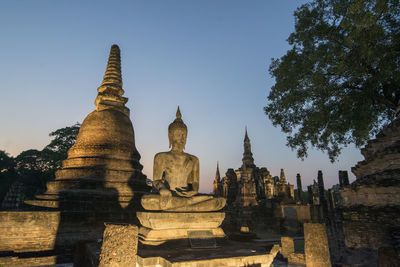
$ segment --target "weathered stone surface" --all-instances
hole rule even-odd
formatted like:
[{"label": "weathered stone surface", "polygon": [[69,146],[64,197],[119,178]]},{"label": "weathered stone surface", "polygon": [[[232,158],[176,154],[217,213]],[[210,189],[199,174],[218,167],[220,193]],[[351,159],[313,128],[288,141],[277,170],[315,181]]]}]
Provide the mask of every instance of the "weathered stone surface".
[{"label": "weathered stone surface", "polygon": [[327,267],[331,266],[330,256],[325,224],[309,223],[304,223],[305,252],[306,263],[307,267]]},{"label": "weathered stone surface", "polygon": [[54,266],[57,262],[57,257],[55,256],[47,256],[45,257],[27,257],[29,258],[23,257],[25,258],[17,257],[0,257],[0,266],[16,266],[20,267],[31,266]]},{"label": "weathered stone surface", "polygon": [[[206,250],[202,253],[197,250],[186,251],[184,254],[180,252],[180,256],[172,258],[166,256],[164,257],[156,256],[150,257],[138,256],[138,266],[158,266],[181,267],[226,267],[249,266],[270,267],[273,261],[280,249],[279,245],[274,245],[271,250],[266,252],[264,247],[262,253],[258,253],[255,255],[248,249],[250,253],[244,253],[245,249],[241,249],[229,247],[228,249],[220,248],[212,251]],[[199,253],[201,253],[201,255],[195,255]],[[207,256],[202,255],[207,254]]]},{"label": "weathered stone surface", "polygon": [[364,161],[358,162],[356,166],[352,168],[352,172],[356,175],[357,179],[368,177],[373,175],[378,178],[383,177],[384,179],[385,175],[379,175],[391,170],[395,171],[400,169],[400,119],[398,118],[387,126],[377,135],[375,139],[368,142],[368,143],[361,151],[364,157]]},{"label": "weathered stone surface", "polygon": [[187,198],[176,196],[171,195],[165,196],[161,196],[158,194],[149,194],[142,197],[141,202],[143,207],[147,210],[164,211],[197,212],[212,211],[216,211],[222,209],[225,205],[227,201],[223,198],[219,197],[215,197],[208,195],[200,195]]},{"label": "weathered stone surface", "polygon": [[147,245],[151,245],[155,246],[160,245],[168,241],[181,240],[187,240],[189,237],[189,232],[195,230],[200,230],[209,231],[213,233],[214,238],[225,238],[225,234],[222,228],[218,227],[219,228],[198,228],[190,229],[186,228],[176,229],[162,229],[160,230],[147,228],[145,227],[140,227],[139,232],[140,242]]},{"label": "weathered stone surface", "polygon": [[381,247],[386,247],[393,242],[391,242],[391,232],[400,225],[400,207],[396,206],[379,207],[375,207],[358,206],[357,208],[349,209],[345,209],[343,212],[343,229],[345,237],[345,242],[346,246],[356,248],[366,248],[377,249]]},{"label": "weathered stone surface", "polygon": [[171,151],[156,154],[154,158],[153,180],[153,184],[160,194],[152,194],[144,195],[141,199],[142,206],[147,210],[163,211],[161,212],[138,212],[137,215],[142,226],[140,230],[141,243],[152,245],[158,245],[170,240],[183,239],[187,239],[190,231],[197,230],[206,230],[212,232],[215,237],[224,237],[225,235],[220,226],[225,216],[225,213],[204,213],[204,211],[214,211],[222,209],[226,205],[226,200],[221,197],[215,197],[208,195],[198,195],[199,183],[199,162],[197,157],[183,152],[186,142],[187,132],[187,128],[182,119],[179,107],[178,108],[175,121],[169,125],[168,131],[169,141],[172,147]]},{"label": "weathered stone surface", "polygon": [[2,211],[0,214],[0,251],[28,252],[33,251],[41,251],[54,249],[59,222],[61,217],[59,212],[22,212]]},{"label": "weathered stone surface", "polygon": [[282,218],[286,218],[290,216],[287,213],[287,208],[295,209],[296,214],[296,218],[298,222],[307,222],[311,221],[311,215],[310,206],[308,205],[289,205],[283,204],[285,205],[280,205],[279,207],[281,211],[280,213],[282,216]]},{"label": "weathered stone surface", "polygon": [[168,134],[171,150],[167,152],[162,152],[155,155],[153,167],[153,184],[160,194],[151,194],[143,196],[141,200],[142,206],[147,210],[182,211],[214,211],[222,209],[226,203],[225,198],[215,198],[211,196],[197,196],[199,188],[199,161],[197,157],[183,152],[186,142],[187,134],[187,128],[182,119],[179,106],[176,113],[176,119],[168,126]]},{"label": "weathered stone surface", "polygon": [[[369,251],[369,254],[378,254],[379,262],[389,262],[387,256],[384,252],[396,250],[398,255],[398,246],[400,238],[399,231],[400,219],[399,215],[400,209],[400,117],[397,117],[393,122],[382,129],[382,131],[361,150],[364,160],[358,163],[352,170],[357,179],[350,185],[346,186],[344,182],[340,191],[340,195],[338,205],[340,207],[345,243],[346,247],[353,252],[352,259],[357,258],[358,262],[352,262],[359,265],[364,255],[364,251]],[[379,264],[370,262],[371,267]]]},{"label": "weathered stone surface", "polygon": [[137,256],[138,234],[138,227],[133,225],[123,225],[107,224],[104,232],[99,263],[99,266],[105,267],[108,266],[136,266]]},{"label": "weathered stone surface", "polygon": [[183,239],[187,239],[190,231],[203,230],[211,231],[213,233],[214,237],[221,238],[225,237],[223,230],[219,227],[225,217],[225,213],[220,212],[198,213],[183,213],[161,212],[137,212],[137,215],[142,226],[140,229],[140,241],[145,244],[158,245],[170,240]]},{"label": "weathered stone surface", "polygon": [[225,217],[225,213],[221,212],[197,213],[184,213],[162,212],[137,212],[137,216],[139,220],[142,225],[148,228],[161,230],[162,229],[199,229],[216,228],[220,226],[222,222]]},{"label": "weathered stone surface", "polygon": [[281,253],[284,258],[289,258],[290,255],[295,252],[294,247],[294,243],[293,238],[289,237],[281,237]]},{"label": "weathered stone surface", "polygon": [[96,109],[86,117],[81,126],[75,144],[68,150],[68,158],[62,162],[62,169],[56,172],[56,180],[48,183],[47,192],[33,201],[26,201],[27,204],[61,210],[71,210],[92,211],[99,203],[93,200],[102,194],[102,207],[113,206],[117,203],[123,209],[134,202],[136,194],[142,194],[150,190],[146,183],[146,176],[141,173],[142,166],[139,162],[140,156],[136,148],[133,126],[129,116],[129,110],[125,105],[128,99],[123,96],[120,54],[118,45],[112,45],[106,71],[101,85],[98,89],[98,94],[95,101]]},{"label": "weathered stone surface", "polygon": [[340,193],[341,197],[340,201],[340,205],[348,207],[353,206],[357,206],[361,205],[368,206],[377,206],[396,205],[400,205],[400,186],[395,186],[379,187],[372,185],[360,185],[355,188],[348,187],[343,189]]},{"label": "weathered stone surface", "polygon": [[298,264],[305,265],[306,265],[305,254],[299,253],[293,253],[288,256],[288,263]]}]

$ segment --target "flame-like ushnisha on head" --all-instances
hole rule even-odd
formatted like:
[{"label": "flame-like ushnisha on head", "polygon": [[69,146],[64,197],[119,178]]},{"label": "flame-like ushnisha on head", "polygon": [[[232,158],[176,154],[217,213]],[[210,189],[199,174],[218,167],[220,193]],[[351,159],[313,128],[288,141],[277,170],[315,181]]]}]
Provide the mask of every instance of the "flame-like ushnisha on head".
[{"label": "flame-like ushnisha on head", "polygon": [[171,147],[171,140],[172,134],[174,131],[179,129],[184,131],[185,133],[185,138],[186,140],[187,132],[187,127],[183,121],[181,117],[182,117],[179,106],[178,106],[176,114],[176,119],[169,125],[168,130],[169,143],[169,147]]}]

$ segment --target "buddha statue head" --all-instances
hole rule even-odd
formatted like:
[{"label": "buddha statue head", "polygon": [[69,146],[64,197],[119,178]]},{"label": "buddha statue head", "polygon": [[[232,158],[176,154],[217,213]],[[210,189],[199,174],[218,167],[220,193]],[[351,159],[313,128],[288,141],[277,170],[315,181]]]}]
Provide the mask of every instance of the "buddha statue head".
[{"label": "buddha statue head", "polygon": [[172,151],[182,152],[184,150],[186,142],[187,132],[187,127],[181,118],[181,113],[178,105],[178,108],[176,114],[176,119],[169,125],[168,130],[169,145],[170,149],[172,146]]}]

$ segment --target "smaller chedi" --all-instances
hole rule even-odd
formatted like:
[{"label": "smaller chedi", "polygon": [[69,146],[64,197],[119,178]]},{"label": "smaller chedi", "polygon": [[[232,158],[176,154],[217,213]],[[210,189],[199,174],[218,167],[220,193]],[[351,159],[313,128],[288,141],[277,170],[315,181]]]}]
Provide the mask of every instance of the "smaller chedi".
[{"label": "smaller chedi", "polygon": [[139,235],[143,244],[158,245],[171,240],[187,239],[192,231],[206,231],[211,232],[214,237],[224,237],[225,235],[220,226],[225,216],[224,212],[214,212],[221,209],[225,206],[226,202],[225,198],[198,194],[199,186],[199,161],[197,157],[184,152],[187,135],[187,127],[182,120],[179,106],[176,115],[176,119],[168,126],[168,134],[171,150],[167,152],[162,152],[155,155],[153,169],[153,186],[159,192],[156,194],[150,194],[142,196],[141,203],[143,208],[152,212],[138,212],[137,215],[142,226],[139,231]]},{"label": "smaller chedi", "polygon": [[228,207],[232,206],[247,207],[252,207],[257,206],[265,200],[275,200],[279,202],[283,202],[290,203],[294,201],[294,186],[287,182],[283,168],[282,170],[281,168],[280,177],[272,177],[267,168],[263,167],[260,168],[255,165],[249,137],[246,128],[244,142],[244,151],[242,159],[242,166],[235,170],[232,168],[228,169],[224,177],[221,180],[219,173],[219,166],[217,166],[217,173],[213,183],[213,190],[214,196],[222,196],[226,198]]}]

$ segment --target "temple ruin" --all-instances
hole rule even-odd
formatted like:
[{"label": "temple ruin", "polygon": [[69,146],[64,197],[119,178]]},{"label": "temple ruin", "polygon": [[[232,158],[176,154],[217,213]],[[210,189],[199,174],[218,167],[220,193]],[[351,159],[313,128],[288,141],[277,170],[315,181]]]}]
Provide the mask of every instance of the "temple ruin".
[{"label": "temple ruin", "polygon": [[[199,158],[184,152],[188,130],[178,106],[175,118],[168,128],[168,135],[171,151],[157,153],[154,158],[153,180],[151,186],[142,171],[140,154],[136,148],[134,131],[122,83],[120,50],[117,45],[112,45],[103,81],[97,90],[94,109],[83,121],[75,144],[69,149],[67,158],[62,163],[62,168],[56,172],[54,181],[49,181],[45,192],[25,201],[20,197],[21,185],[16,182],[10,189],[2,203],[0,214],[0,266],[50,266],[60,263],[78,266],[236,266],[338,266],[399,266],[400,258],[400,104],[397,110],[397,117],[360,151],[365,159],[351,169],[357,179],[351,184],[346,170],[338,170],[339,184],[325,189],[323,171],[319,170],[312,185],[303,185],[301,174],[296,175],[297,190],[289,182],[282,167],[278,176],[273,176],[266,167],[255,166],[249,135],[246,127],[243,145],[242,164],[238,169],[228,168],[222,178],[217,164],[212,196],[199,193]],[[274,235],[270,238],[259,238],[259,229]]]}]

